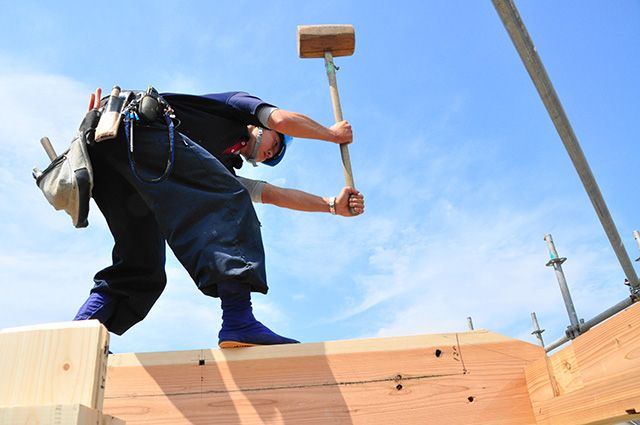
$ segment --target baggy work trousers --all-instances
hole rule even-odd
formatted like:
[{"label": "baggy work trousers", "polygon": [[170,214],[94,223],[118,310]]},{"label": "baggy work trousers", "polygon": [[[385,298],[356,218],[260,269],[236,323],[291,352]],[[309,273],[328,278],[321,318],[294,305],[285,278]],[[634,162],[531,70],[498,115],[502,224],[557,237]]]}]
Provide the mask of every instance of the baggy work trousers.
[{"label": "baggy work trousers", "polygon": [[[250,284],[252,291],[266,293],[268,289],[264,261],[264,252],[258,220],[247,190],[238,181],[218,160],[202,147],[175,131],[175,156],[173,170],[167,180],[154,184],[139,181],[131,171],[127,154],[128,145],[123,133],[113,140],[100,142],[88,148],[94,169],[94,183],[93,198],[105,217],[115,242],[112,254],[113,264],[95,274],[93,291],[108,294],[117,302],[114,314],[104,323],[111,332],[121,334],[145,317],[165,287],[165,240],[200,289],[206,295],[217,296],[217,284],[224,281],[236,281]],[[166,126],[153,124],[153,126],[136,126],[134,136],[134,156],[139,174],[148,179],[159,176],[165,168],[169,154],[168,132]]]}]

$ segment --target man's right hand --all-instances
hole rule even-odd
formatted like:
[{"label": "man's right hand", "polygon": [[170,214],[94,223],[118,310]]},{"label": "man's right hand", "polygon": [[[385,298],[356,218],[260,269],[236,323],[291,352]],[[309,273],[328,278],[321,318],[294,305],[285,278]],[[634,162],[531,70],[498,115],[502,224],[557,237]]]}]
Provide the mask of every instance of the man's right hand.
[{"label": "man's right hand", "polygon": [[334,139],[332,141],[339,144],[348,144],[352,142],[353,136],[351,124],[347,121],[340,121],[331,126],[330,129],[334,135]]}]

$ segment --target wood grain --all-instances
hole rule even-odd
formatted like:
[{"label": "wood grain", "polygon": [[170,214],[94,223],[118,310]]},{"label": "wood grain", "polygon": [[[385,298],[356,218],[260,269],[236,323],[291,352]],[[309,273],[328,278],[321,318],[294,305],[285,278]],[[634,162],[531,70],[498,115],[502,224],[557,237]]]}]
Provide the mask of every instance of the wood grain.
[{"label": "wood grain", "polygon": [[102,415],[98,410],[89,408],[87,406],[75,404],[77,405],[57,405],[29,407],[0,408],[0,424],[3,425],[127,425],[124,421],[109,415]]},{"label": "wood grain", "polygon": [[[0,424],[5,425],[101,425],[101,414],[96,410],[83,405],[74,404],[76,405],[57,405],[30,407],[0,408]],[[110,425],[120,425],[115,422]]]},{"label": "wood grain", "polygon": [[105,412],[126,420],[128,424],[156,423],[161,424],[388,424],[392,423],[413,424],[438,423],[535,424],[524,374],[524,366],[543,356],[543,348],[484,331],[464,333],[348,341],[225,350],[197,350],[180,352],[114,355],[110,357],[105,400]]},{"label": "wood grain", "polygon": [[[541,359],[529,365],[525,370],[533,408],[538,424],[614,424],[640,418],[640,326],[640,304],[632,306],[578,337],[567,347],[550,357],[551,374],[544,372]],[[549,390],[552,378],[556,381],[561,391],[554,397]]]},{"label": "wood grain", "polygon": [[0,407],[6,407],[60,405],[83,405],[92,409],[101,410],[102,406],[108,347],[108,331],[97,321],[82,321],[80,322],[67,322],[0,330]]}]

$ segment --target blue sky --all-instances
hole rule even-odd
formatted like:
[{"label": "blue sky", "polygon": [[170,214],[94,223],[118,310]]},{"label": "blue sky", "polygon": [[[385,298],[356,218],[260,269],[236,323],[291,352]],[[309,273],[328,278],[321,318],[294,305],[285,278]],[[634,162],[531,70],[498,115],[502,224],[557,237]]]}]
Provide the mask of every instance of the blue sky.
[{"label": "blue sky", "polygon": [[[263,231],[271,293],[253,297],[257,317],[273,329],[303,342],[464,331],[468,315],[478,327],[532,342],[530,312],[536,311],[549,343],[562,335],[568,321],[553,270],[544,266],[549,256],[542,236],[551,232],[561,255],[569,258],[564,267],[579,317],[587,319],[628,296],[624,276],[568,156],[490,1],[287,1],[257,2],[239,0],[208,2],[3,2],[0,18],[0,200],[0,328],[71,319],[88,294],[94,272],[109,264],[112,239],[98,210],[93,204],[88,229],[75,230],[66,215],[52,210],[32,181],[30,168],[48,163],[37,140],[47,134],[61,152],[82,118],[89,96],[95,87],[146,88],[150,83],[162,91],[195,93],[245,90],[285,109],[302,112],[328,126],[334,119],[322,60],[297,58],[296,25],[347,22],[356,27],[356,54],[336,60],[344,116],[353,124],[355,139],[350,148],[355,184],[366,195],[367,213],[354,220],[256,205]],[[581,143],[632,260],[640,255],[631,232],[639,228],[637,188],[640,58],[640,2],[627,0],[613,2],[520,0],[517,5]],[[220,323],[219,301],[201,295],[172,255],[167,263],[168,287],[146,320],[111,342],[114,352],[182,350],[215,347]],[[279,167],[243,167],[240,174],[326,196],[336,195],[344,183],[337,145],[300,138]]]}]

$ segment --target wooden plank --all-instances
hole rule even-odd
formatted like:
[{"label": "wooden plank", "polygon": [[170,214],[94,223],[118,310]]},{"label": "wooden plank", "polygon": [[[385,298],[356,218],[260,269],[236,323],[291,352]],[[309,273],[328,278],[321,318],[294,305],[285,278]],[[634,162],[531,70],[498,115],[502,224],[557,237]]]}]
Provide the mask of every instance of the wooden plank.
[{"label": "wooden plank", "polygon": [[543,348],[484,331],[464,333],[348,341],[224,350],[201,350],[166,353],[130,354],[110,356],[105,399],[105,412],[125,419],[128,424],[144,423],[171,424],[256,424],[260,423],[289,424],[337,423],[352,424],[423,424],[427,418],[439,418],[437,423],[458,423],[535,424],[524,375],[524,366],[543,356]]},{"label": "wooden plank", "polygon": [[97,321],[68,322],[0,330],[0,399],[0,407],[11,407],[49,405],[82,405],[101,411],[103,397],[108,347],[108,331]]},{"label": "wooden plank", "polygon": [[[538,424],[613,424],[640,418],[640,325],[640,304],[635,304],[627,309],[575,339],[569,346],[550,357],[551,377],[544,375],[540,361],[532,363],[525,370],[533,408]],[[549,394],[550,379],[556,379],[561,392],[554,396]]]},{"label": "wooden plank", "polygon": [[0,408],[0,424],[5,425],[101,425],[101,414],[96,410],[83,405],[76,404],[74,405],[57,405],[29,407]]}]

